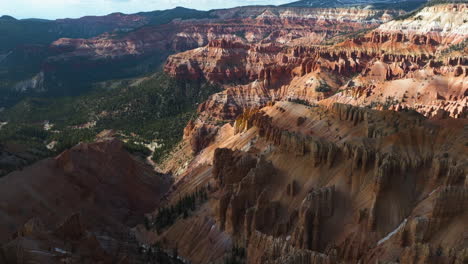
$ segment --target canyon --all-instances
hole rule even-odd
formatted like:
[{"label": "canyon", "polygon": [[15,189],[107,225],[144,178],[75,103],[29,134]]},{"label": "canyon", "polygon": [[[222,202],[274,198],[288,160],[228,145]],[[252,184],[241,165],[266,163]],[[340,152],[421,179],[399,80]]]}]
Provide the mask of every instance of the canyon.
[{"label": "canyon", "polygon": [[[211,82],[244,84],[228,87],[224,93],[216,96],[205,106],[229,109],[239,114],[246,107],[260,106],[267,101],[294,99],[304,100],[313,103],[331,104],[335,102],[379,108],[386,107],[397,109],[410,108],[420,112],[429,117],[437,116],[466,117],[467,105],[466,96],[467,70],[466,45],[467,31],[466,16],[467,4],[426,7],[409,18],[391,21],[363,35],[330,46],[296,43],[289,45],[279,45],[275,43],[258,43],[246,45],[234,40],[212,41],[205,47],[170,56],[165,67],[166,72],[175,77],[189,79],[205,78]],[[460,45],[464,43],[465,50],[446,52],[450,45]],[[249,97],[262,98],[259,100],[253,100]],[[246,106],[238,105],[241,100]]]},{"label": "canyon", "polygon": [[[156,24],[149,24],[128,32],[108,32],[92,38],[61,38],[53,42],[49,46],[30,53],[39,58],[40,62],[33,79],[42,76],[42,82],[23,81],[15,84],[12,89],[19,91],[36,91],[58,94],[68,93],[77,94],[83,93],[93,83],[110,79],[131,77],[150,72],[163,63],[168,55],[205,46],[211,41],[222,39],[247,43],[277,43],[283,45],[290,43],[320,43],[332,37],[375,27],[405,12],[401,10],[353,9],[329,9],[274,7],[241,7],[236,8],[210,11],[204,19],[175,19],[168,23]],[[87,76],[87,78],[79,78],[75,76]],[[176,8],[173,12],[177,14]]]},{"label": "canyon", "polygon": [[[244,263],[464,263],[467,259],[466,228],[467,216],[467,138],[466,127],[468,79],[466,4],[427,5],[404,19],[394,20],[368,31],[335,43],[292,42],[284,43],[265,42],[248,43],[231,39],[213,40],[203,47],[169,56],[164,70],[175,78],[188,80],[203,79],[223,85],[225,90],[212,96],[198,107],[199,118],[188,125],[184,133],[184,141],[162,168],[176,173],[176,184],[169,193],[168,205],[204,186],[210,186],[210,199],[186,219],[180,219],[168,228],[154,228],[143,232],[148,244],[163,240],[170,248],[177,245],[179,253],[195,263],[217,262],[241,248],[245,249]],[[158,219],[155,211],[150,219]]]},{"label": "canyon", "polygon": [[[208,85],[198,85],[195,93],[181,87],[196,83],[218,86],[206,100],[196,102],[197,111],[186,125],[181,140],[159,164],[150,163],[124,147],[128,140],[112,130],[103,131],[91,142],[83,142],[53,158],[46,159],[1,178],[0,227],[0,263],[18,263],[30,261],[45,263],[175,263],[321,264],[344,263],[462,264],[468,262],[468,115],[468,3],[430,3],[409,14],[401,10],[352,7],[327,8],[293,7],[314,1],[299,1],[288,6],[244,7],[209,11],[198,18],[176,19],[166,23],[148,25],[128,32],[109,32],[90,38],[61,38],[52,43],[41,70],[44,84],[72,68],[81,73],[98,71],[110,64],[109,74],[127,77],[144,68],[161,67],[168,79],[181,85],[173,92],[180,96],[198,93]],[[27,158],[0,144],[1,157],[20,163]],[[168,103],[162,96],[158,104]]]},{"label": "canyon", "polygon": [[[377,260],[383,263],[463,263],[466,259],[466,236],[463,230],[467,219],[466,160],[466,119],[429,120],[417,112],[399,112],[388,110],[374,110],[336,103],[331,107],[321,105],[312,107],[292,102],[268,103],[264,108],[245,112],[236,119],[235,123],[222,126],[210,145],[202,150],[179,176],[169,196],[169,203],[204,186],[211,186],[210,199],[187,219],[181,219],[167,229],[157,230],[158,236],[146,235],[148,242],[165,241],[169,248],[177,245],[179,253],[195,263],[205,263],[218,260],[235,245],[245,248],[247,253],[246,263],[373,263]],[[178,151],[192,151],[189,146]]]}]

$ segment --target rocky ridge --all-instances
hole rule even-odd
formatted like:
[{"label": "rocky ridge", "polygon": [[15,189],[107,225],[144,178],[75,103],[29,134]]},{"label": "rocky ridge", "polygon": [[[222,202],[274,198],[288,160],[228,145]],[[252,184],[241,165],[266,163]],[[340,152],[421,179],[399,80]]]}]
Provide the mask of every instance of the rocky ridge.
[{"label": "rocky ridge", "polygon": [[[466,258],[466,245],[460,232],[458,236],[448,230],[456,230],[466,219],[467,194],[466,185],[466,147],[453,143],[467,141],[462,120],[430,121],[415,112],[378,111],[335,103],[331,108],[321,106],[311,107],[289,102],[278,102],[257,110],[248,111],[238,117],[231,133],[218,134],[225,138],[215,140],[196,157],[177,185],[178,194],[194,188],[193,182],[208,182],[215,187],[210,196],[209,207],[196,213],[196,217],[185,220],[186,225],[193,221],[200,226],[204,218],[217,219],[213,226],[222,231],[220,238],[230,234],[234,242],[247,248],[247,263],[359,263],[372,263],[376,261],[411,263],[416,260],[431,263],[452,263]],[[198,259],[202,257],[181,247],[180,252],[189,258]],[[175,229],[170,229],[160,236],[170,238]],[[212,158],[212,168],[205,165]],[[223,250],[229,250],[228,244]]]},{"label": "rocky ridge", "polygon": [[[18,47],[0,56],[4,67],[8,69],[30,63],[32,64],[24,78],[20,76],[4,87],[22,93],[35,92],[55,94],[80,94],[90,89],[93,83],[102,81],[133,77],[152,72],[164,62],[168,55],[208,45],[211,41],[224,39],[246,43],[275,43],[281,45],[288,45],[294,43],[320,43],[329,38],[375,27],[403,13],[401,10],[382,10],[351,8],[341,9],[288,8],[283,7],[243,7],[205,12],[180,8],[171,10],[130,15],[114,14],[104,17],[85,17],[81,19],[83,30],[93,30],[92,25],[97,23],[105,28],[110,27],[106,34],[90,35],[90,38],[75,38],[71,37],[57,39],[48,45],[27,45]],[[76,25],[76,20],[64,20],[59,23]],[[77,76],[89,76],[89,78],[73,80]],[[36,81],[37,76],[41,76],[41,82]],[[74,69],[73,74],[68,69]]]},{"label": "rocky ridge", "polygon": [[[214,95],[199,106],[200,117],[188,125],[184,137],[187,147],[179,149],[176,153],[196,153],[178,173],[176,186],[168,196],[168,204],[174,203],[179,195],[187,194],[202,186],[211,186],[208,202],[186,219],[179,221],[166,230],[158,230],[152,241],[167,241],[170,246],[178,245],[181,254],[196,263],[219,262],[236,245],[246,249],[245,263],[463,263],[466,259],[466,239],[461,231],[467,219],[466,154],[466,123],[466,95],[467,61],[464,54],[454,50],[467,39],[466,32],[456,30],[466,22],[459,19],[466,11],[466,4],[428,6],[406,19],[386,24],[369,32],[330,46],[292,42],[285,44],[270,42],[250,43],[234,39],[211,40],[206,46],[170,56],[165,67],[167,73],[179,79],[202,79],[224,85],[225,91]],[[211,227],[207,239],[196,240],[202,234],[191,228],[189,233],[182,235],[178,230],[187,226]],[[441,17],[439,27],[444,29],[424,27],[436,16],[446,12],[454,14]],[[213,248],[210,252],[193,249],[192,240],[200,241],[196,248]],[[216,132],[205,138],[207,127]]]},{"label": "rocky ridge", "polygon": [[[218,16],[230,22],[225,25],[209,20],[193,22],[192,33],[177,34],[177,41],[170,43],[174,24],[187,25],[185,20],[159,26],[165,34],[155,35],[152,27],[130,33],[134,40],[115,39],[110,35],[90,40],[61,40],[54,45],[60,55],[50,60],[67,60],[82,56],[98,60],[147,55],[154,43],[163,50],[195,49],[171,56],[165,66],[166,72],[179,79],[201,79],[225,85],[225,90],[199,105],[199,117],[187,124],[180,147],[174,151],[171,162],[176,182],[170,187],[164,176],[158,175],[130,157],[115,140],[80,145],[52,160],[47,160],[5,178],[6,203],[1,208],[15,219],[5,219],[0,260],[17,261],[19,257],[38,261],[44,259],[76,260],[82,255],[104,263],[129,262],[128,257],[138,260],[133,235],[141,242],[177,252],[181,258],[194,263],[222,263],[235,253],[244,263],[428,263],[459,264],[467,262],[468,254],[465,227],[468,220],[466,87],[467,61],[463,52],[450,50],[466,40],[466,32],[456,30],[466,23],[459,18],[466,12],[466,4],[430,6],[404,20],[393,21],[367,33],[333,45],[314,45],[331,36],[342,33],[345,25],[356,25],[353,30],[370,27],[373,22],[361,24],[361,16],[369,17],[370,11],[329,10],[330,16],[324,20],[313,13],[325,11],[306,10],[317,27],[309,31],[304,24],[303,14],[294,9],[240,8],[216,11]],[[24,186],[26,198],[40,196],[29,215],[8,205],[22,199],[21,194],[9,192],[11,185]],[[67,190],[62,203],[35,189],[45,183],[52,189]],[[196,201],[189,211],[180,211],[180,202],[201,191],[206,191],[206,200]],[[152,222],[168,211],[176,215],[162,227],[154,228]],[[257,38],[254,33],[271,27],[267,37]],[[348,12],[343,20],[336,19],[336,12]],[[18,243],[23,243],[22,254],[15,254]],[[159,207],[143,221],[142,214]],[[145,222],[130,232],[129,226]],[[133,42],[139,38],[148,38],[148,42]],[[237,30],[252,30],[240,36]],[[324,32],[322,28],[333,28],[332,32]],[[102,242],[111,236],[113,242]],[[278,29],[286,26],[286,32]]]},{"label": "rocky ridge", "polygon": [[139,243],[130,228],[143,221],[143,214],[150,211],[159,204],[159,200],[169,187],[170,181],[162,175],[156,174],[150,167],[135,160],[124,150],[121,142],[114,139],[102,139],[94,143],[84,143],[64,152],[57,157],[41,161],[21,171],[15,172],[1,178],[2,201],[0,205],[1,214],[5,216],[1,218],[0,239],[0,263],[36,262],[47,263],[98,263],[145,263],[139,252]]},{"label": "rocky ridge", "polygon": [[52,48],[63,51],[60,56],[72,57],[85,55],[95,59],[101,57],[118,57],[126,55],[148,55],[150,51],[159,48],[165,50],[182,51],[206,45],[213,39],[235,39],[250,42],[257,42],[261,41],[285,43],[301,37],[306,37],[310,40],[318,42],[331,35],[372,27],[387,21],[401,13],[397,11],[388,11],[384,12],[373,10],[351,9],[318,9],[259,7],[244,7],[224,10],[216,10],[211,13],[212,19],[183,21],[184,20],[175,20],[168,24],[143,28],[119,38],[113,35],[105,35],[92,39],[60,39],[52,44]]},{"label": "rocky ridge", "polygon": [[[367,105],[373,108],[414,109],[430,117],[442,118],[449,116],[459,118],[465,117],[467,108],[465,83],[468,71],[467,66],[468,60],[464,54],[456,53],[440,54],[452,46],[461,45],[467,38],[466,30],[462,30],[466,25],[463,15],[467,9],[466,4],[428,6],[407,19],[388,22],[363,36],[348,40],[333,46],[280,45],[275,43],[263,44],[247,44],[227,39],[213,41],[204,47],[170,56],[165,67],[166,72],[177,78],[188,79],[204,78],[212,82],[227,83],[225,92],[215,96],[202,107],[211,110],[217,116],[234,116],[249,107],[259,107],[268,101],[292,99],[304,100],[313,103],[321,101],[326,104],[337,102],[360,105]],[[255,97],[258,103],[249,103]],[[242,84],[231,87],[230,83]],[[439,23],[430,22],[437,18]],[[334,94],[329,100],[322,100]]]}]

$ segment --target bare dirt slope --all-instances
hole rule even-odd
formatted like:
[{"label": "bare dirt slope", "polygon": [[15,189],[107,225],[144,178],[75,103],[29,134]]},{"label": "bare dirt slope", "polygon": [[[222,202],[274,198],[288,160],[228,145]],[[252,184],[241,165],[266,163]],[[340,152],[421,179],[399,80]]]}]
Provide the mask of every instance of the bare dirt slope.
[{"label": "bare dirt slope", "polygon": [[9,174],[0,180],[0,191],[2,198],[0,205],[0,241],[6,263],[25,263],[32,260],[41,263],[62,263],[65,259],[71,263],[113,263],[129,257],[138,261],[138,244],[130,229],[137,224],[143,222],[143,215],[157,206],[160,199],[167,189],[170,183],[163,175],[157,174],[150,167],[134,160],[123,148],[123,144],[117,140],[110,139],[88,144],[84,143],[64,152],[57,157],[41,161],[20,171]]}]

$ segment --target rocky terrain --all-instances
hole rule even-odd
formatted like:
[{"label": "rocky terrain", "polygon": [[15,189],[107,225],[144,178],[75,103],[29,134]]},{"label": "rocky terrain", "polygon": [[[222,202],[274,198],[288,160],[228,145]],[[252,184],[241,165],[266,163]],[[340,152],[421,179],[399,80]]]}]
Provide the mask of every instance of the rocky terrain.
[{"label": "rocky terrain", "polygon": [[[208,17],[147,26],[124,34],[109,33],[88,39],[63,38],[51,44],[52,56],[48,56],[43,66],[45,82],[59,71],[73,69],[88,71],[110,65],[109,71],[120,76],[122,69],[153,67],[156,57],[161,60],[170,54],[163,67],[178,96],[189,96],[188,84],[209,84],[224,88],[204,101],[188,102],[198,106],[196,118],[191,118],[183,132],[183,138],[166,158],[154,168],[126,152],[122,144],[108,132],[100,134],[95,143],[82,143],[54,158],[47,159],[0,179],[0,216],[0,263],[36,261],[42,263],[183,263],[316,264],[349,263],[460,264],[468,262],[468,240],[466,229],[468,218],[468,92],[467,21],[468,7],[467,3],[431,4],[395,20],[404,11],[363,8],[244,7],[210,11]],[[26,158],[11,151],[12,146],[0,146],[0,156],[21,163]],[[155,105],[176,104],[179,100],[159,97]],[[143,104],[146,93],[136,93],[133,105]],[[134,108],[134,115],[143,115],[147,108]],[[197,94],[209,85],[198,85]]]},{"label": "rocky terrain", "polygon": [[[236,8],[210,11],[204,19],[176,19],[168,23],[151,24],[129,32],[106,33],[93,38],[61,38],[53,42],[48,48],[37,55],[42,62],[36,70],[34,77],[15,84],[14,90],[23,92],[32,91],[56,94],[81,94],[94,82],[118,78],[126,78],[153,71],[171,54],[208,45],[210,41],[222,39],[248,43],[274,43],[282,45],[297,43],[320,43],[329,38],[375,27],[405,12],[401,10],[360,9],[356,8],[342,9],[291,8],[283,7],[240,7]],[[41,76],[41,82],[32,81]],[[76,76],[87,76],[87,78],[76,78]]]},{"label": "rocky terrain", "polygon": [[47,263],[124,263],[138,263],[144,260],[138,250],[139,244],[129,228],[143,221],[142,215],[157,206],[160,199],[170,185],[170,180],[163,175],[157,174],[148,166],[133,159],[122,147],[121,142],[103,135],[97,142],[89,144],[84,143],[64,152],[57,157],[41,161],[32,166],[4,177],[0,181],[2,200],[0,207],[1,220],[0,229],[0,263],[26,263],[30,262]]},{"label": "rocky terrain", "polygon": [[467,149],[466,119],[432,121],[415,112],[378,111],[341,104],[311,107],[291,102],[268,103],[264,108],[246,112],[238,117],[233,125],[225,124],[208,147],[202,150],[190,163],[187,170],[180,175],[169,199],[175,202],[178,198],[203,186],[211,186],[210,199],[187,219],[182,219],[169,228],[157,231],[160,235],[151,238],[168,243],[168,247],[178,246],[180,254],[197,264],[218,260],[235,245],[245,248],[247,252],[246,263],[359,263],[374,263],[377,259],[383,263],[463,263],[467,259],[465,226],[467,219],[466,159]]},{"label": "rocky terrain", "polygon": [[248,43],[232,39],[212,40],[207,46],[170,56],[165,66],[165,72],[179,79],[204,79],[225,86],[225,91],[214,95],[199,106],[199,118],[187,125],[181,145],[165,163],[165,169],[176,173],[176,183],[169,192],[166,206],[175,205],[181,198],[203,188],[210,189],[208,201],[200,203],[190,215],[176,220],[167,227],[158,225],[162,212],[157,210],[149,219],[153,223],[148,230],[139,230],[148,243],[163,242],[169,248],[178,247],[180,254],[194,263],[229,263],[230,258],[242,263],[463,263],[468,259],[466,230],[467,214],[467,98],[466,16],[467,4],[428,5],[406,18],[385,23],[377,28],[331,45],[295,42],[281,43],[270,42]]},{"label": "rocky terrain", "polygon": [[228,85],[225,93],[214,96],[211,102],[205,103],[205,107],[218,108],[238,114],[246,107],[261,106],[267,101],[291,99],[298,99],[314,103],[320,102],[326,104],[337,102],[377,108],[414,109],[429,117],[466,117],[467,106],[466,95],[467,70],[466,43],[468,36],[466,13],[468,9],[466,4],[428,6],[404,20],[393,20],[367,33],[330,46],[305,44],[298,42],[293,42],[287,45],[275,43],[263,43],[247,44],[232,40],[212,41],[205,47],[170,56],[165,67],[166,72],[178,78],[192,79],[203,78],[213,82],[244,84],[232,87]]},{"label": "rocky terrain", "polygon": [[296,7],[349,7],[372,8],[402,9],[407,11],[411,11],[415,9],[419,6],[426,3],[428,1],[422,0],[394,1],[382,0],[370,1],[366,0],[355,1],[349,0],[332,0],[327,2],[316,0],[300,0],[290,3],[285,4],[281,6]]},{"label": "rocky terrain", "polygon": [[[80,64],[83,59],[82,54],[77,54],[78,58],[66,65],[57,63],[53,65],[47,61],[49,57],[57,56],[70,50],[64,49],[56,49],[50,44],[62,38],[88,39],[99,36],[112,34],[116,38],[142,28],[166,24],[173,20],[196,19],[202,19],[211,16],[208,12],[189,9],[179,7],[170,10],[147,12],[132,14],[115,13],[104,16],[88,16],[76,19],[60,19],[56,20],[26,19],[18,20],[9,16],[0,16],[0,108],[13,105],[26,96],[47,94],[48,96],[79,95],[90,90],[94,82],[118,78],[134,77],[142,73],[148,72],[165,58],[167,54],[162,52],[155,56],[135,61],[130,59],[109,65],[102,62],[90,61]],[[113,72],[116,68],[126,68],[126,71]],[[89,76],[86,78],[73,78],[77,76]],[[140,69],[135,69],[135,64],[139,65]],[[85,71],[88,66],[91,71]]]},{"label": "rocky terrain", "polygon": [[388,21],[405,12],[396,10],[352,9],[331,9],[271,7],[241,7],[237,8],[211,11],[210,15],[211,19],[189,20],[176,20],[164,25],[144,28],[119,37],[114,35],[98,37],[94,39],[60,39],[52,44],[52,48],[63,51],[63,56],[71,57],[81,55],[89,56],[99,60],[99,56],[110,57],[118,57],[126,55],[148,54],[149,49],[164,48],[173,51],[181,51],[207,45],[209,41],[216,39],[233,39],[248,42],[272,42],[285,43],[292,40],[315,34],[319,35],[313,41],[318,43],[324,39],[342,33],[351,32],[372,27]]},{"label": "rocky terrain", "polygon": [[387,53],[372,60],[354,81],[352,87],[347,86],[340,92],[329,99],[335,102],[344,102],[359,105],[376,105],[380,106],[390,103],[391,109],[411,108],[429,117],[441,118],[449,116],[457,118],[466,118],[467,106],[467,73],[468,59],[466,55],[467,24],[466,15],[468,7],[465,3],[456,5],[438,5],[425,8],[408,19],[386,23],[370,34],[368,39],[358,45],[359,48],[372,49],[373,43],[378,43]]}]

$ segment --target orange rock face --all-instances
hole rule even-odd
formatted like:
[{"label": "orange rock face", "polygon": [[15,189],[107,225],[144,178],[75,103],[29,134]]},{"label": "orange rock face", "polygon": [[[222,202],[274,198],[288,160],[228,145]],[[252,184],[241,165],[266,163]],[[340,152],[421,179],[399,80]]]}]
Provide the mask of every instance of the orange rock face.
[{"label": "orange rock face", "polygon": [[233,134],[218,134],[224,136],[209,145],[193,161],[177,186],[177,191],[169,199],[176,199],[177,195],[196,189],[196,182],[211,183],[210,200],[192,216],[176,224],[178,229],[186,225],[202,225],[207,220],[217,233],[211,237],[211,242],[202,242],[199,247],[209,247],[209,243],[218,246],[212,254],[189,250],[190,241],[196,235],[176,236],[177,229],[171,228],[161,233],[158,239],[169,239],[171,244],[178,243],[181,255],[193,260],[215,261],[224,252],[229,252],[231,243],[247,249],[246,263],[372,263],[376,261],[412,263],[457,263],[466,258],[466,245],[462,229],[467,220],[466,157],[466,146],[453,142],[464,142],[468,139],[463,131],[466,119],[430,120],[413,111],[402,112],[373,110],[335,103],[332,107],[318,106],[313,107],[290,102],[276,102],[261,109],[246,111],[235,120]]},{"label": "orange rock face", "polygon": [[[182,257],[194,263],[220,262],[243,248],[245,263],[463,263],[467,257],[467,246],[464,231],[468,219],[466,127],[468,62],[463,47],[467,37],[466,4],[429,6],[404,19],[387,22],[370,31],[343,39],[337,35],[368,28],[379,23],[363,23],[359,16],[370,17],[368,11],[318,10],[300,12],[295,9],[246,8],[223,10],[216,13],[225,23],[216,20],[196,21],[189,28],[186,21],[175,21],[156,30],[147,28],[141,42],[96,38],[95,48],[84,42],[77,44],[84,53],[102,46],[102,53],[120,56],[145,54],[155,43],[169,49],[185,51],[168,57],[164,70],[177,79],[200,80],[221,84],[226,88],[198,106],[199,118],[186,126],[182,148],[175,151],[171,167],[177,174],[176,181],[166,196],[165,207],[172,208],[184,197],[207,187],[207,201],[198,202],[194,209],[177,217],[167,226],[158,230],[141,230],[146,243],[157,244],[168,250],[176,248]],[[65,153],[59,159],[62,168],[73,172],[76,168]],[[156,219],[162,212],[157,210],[148,219]],[[341,12],[345,19],[337,19],[337,12]],[[56,45],[66,47],[67,39]],[[326,46],[324,40],[336,41]]]},{"label": "orange rock face", "polygon": [[[197,119],[186,124],[183,141],[173,154],[170,166],[177,178],[169,190],[164,177],[153,173],[122,151],[120,143],[114,141],[80,145],[54,159],[42,162],[13,177],[7,177],[3,186],[34,186],[25,190],[27,198],[38,194],[33,190],[48,183],[51,190],[67,190],[58,202],[46,195],[32,206],[32,211],[47,211],[51,208],[63,215],[71,215],[66,220],[47,213],[38,214],[48,223],[63,222],[59,227],[44,231],[41,222],[9,205],[25,199],[22,195],[5,188],[7,202],[0,209],[13,216],[0,227],[7,257],[14,259],[13,246],[18,237],[32,237],[47,234],[46,241],[59,240],[61,235],[79,245],[82,252],[89,252],[100,236],[86,236],[86,230],[99,230],[102,214],[112,217],[108,229],[136,224],[147,209],[154,208],[147,221],[168,220],[159,229],[138,227],[135,233],[147,244],[160,245],[163,250],[173,250],[190,263],[222,263],[234,258],[242,263],[320,264],[345,263],[423,263],[462,264],[468,259],[466,228],[468,220],[468,170],[467,99],[468,61],[465,44],[468,37],[467,4],[430,5],[403,19],[386,21],[392,12],[354,9],[309,9],[254,7],[213,11],[218,18],[195,21],[174,21],[166,25],[138,30],[124,39],[105,37],[88,40],[61,40],[53,47],[66,51],[61,59],[79,54],[110,56],[143,56],[155,48],[185,51],[168,57],[164,70],[174,78],[218,83],[226,88],[199,105]],[[111,247],[96,247],[93,256],[104,262],[113,257]],[[369,29],[367,33],[341,36],[361,29]],[[100,213],[82,218],[78,211]],[[194,200],[189,211],[183,202]],[[207,199],[198,200],[202,189]],[[165,193],[162,210],[159,198]]]},{"label": "orange rock face", "polygon": [[60,54],[50,59],[51,61],[71,59],[77,56],[98,59],[127,56],[135,56],[150,55],[156,51],[177,52],[204,46],[213,40],[223,39],[230,40],[240,40],[250,43],[262,42],[267,43],[279,43],[284,44],[289,42],[304,41],[318,43],[326,38],[342,33],[355,31],[376,26],[402,13],[398,11],[388,11],[386,15],[379,17],[379,11],[373,10],[324,9],[302,8],[264,8],[249,7],[213,11],[210,15],[213,19],[187,21],[181,20],[176,20],[168,24],[146,27],[120,37],[105,34],[93,39],[61,39],[53,43],[51,48]]},{"label": "orange rock face", "polygon": [[[233,245],[246,249],[245,263],[463,263],[467,257],[467,245],[463,233],[468,220],[466,176],[467,166],[466,127],[468,62],[462,45],[468,36],[466,20],[461,18],[467,9],[465,4],[427,7],[406,19],[388,22],[365,34],[328,46],[291,42],[285,45],[280,43],[247,43],[233,39],[210,42],[207,46],[170,56],[165,67],[166,72],[177,78],[201,79],[222,84],[226,89],[200,105],[197,127],[230,121],[218,129],[217,136],[191,162],[179,178],[176,191],[169,198],[169,204],[181,193],[189,193],[198,184],[212,184],[209,201],[191,217],[162,232],[157,240],[180,245],[181,254],[197,263],[219,260],[229,255]],[[186,226],[203,226],[212,225],[208,241],[201,240],[198,248],[213,248],[213,252],[194,251],[190,243],[201,234],[195,231],[182,237],[177,230]]]},{"label": "orange rock face", "polygon": [[267,101],[297,99],[314,103],[321,102],[329,105],[335,102],[396,110],[413,109],[429,117],[440,118],[450,117],[465,118],[468,109],[466,95],[467,91],[468,59],[464,53],[450,51],[450,46],[461,45],[468,39],[466,19],[462,18],[468,8],[466,4],[429,6],[408,18],[389,22],[362,36],[344,41],[333,46],[305,45],[300,42],[281,43],[275,42],[245,43],[230,39],[215,41],[204,47],[171,56],[168,60],[165,67],[166,72],[177,78],[202,79],[227,85],[226,91],[215,96],[202,107],[202,111],[209,110],[212,115],[228,118],[233,118],[247,108],[264,106]]}]

